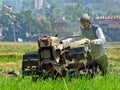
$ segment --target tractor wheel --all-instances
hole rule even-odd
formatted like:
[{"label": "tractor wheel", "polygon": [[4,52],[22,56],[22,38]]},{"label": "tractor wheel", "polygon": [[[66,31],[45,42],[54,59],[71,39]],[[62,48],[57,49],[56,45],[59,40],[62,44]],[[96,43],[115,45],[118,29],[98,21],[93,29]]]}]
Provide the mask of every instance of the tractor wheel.
[{"label": "tractor wheel", "polygon": [[27,53],[23,55],[22,68],[22,76],[24,79],[24,76],[27,76],[31,75],[35,73],[37,73],[39,67],[40,61],[39,60],[39,56],[38,52],[31,52]]},{"label": "tractor wheel", "polygon": [[103,75],[105,75],[107,72],[108,66],[108,62],[107,57],[108,56],[104,55],[98,59],[95,59],[95,61],[99,67],[102,74]]}]

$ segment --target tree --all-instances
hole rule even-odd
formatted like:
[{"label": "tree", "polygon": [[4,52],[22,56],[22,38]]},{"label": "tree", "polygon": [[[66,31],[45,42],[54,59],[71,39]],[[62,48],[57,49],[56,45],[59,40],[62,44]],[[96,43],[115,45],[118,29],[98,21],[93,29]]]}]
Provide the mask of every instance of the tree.
[{"label": "tree", "polygon": [[[1,12],[2,12],[0,20],[1,19],[1,25],[5,26],[9,28],[9,32],[11,34],[11,36],[7,36],[7,38],[9,39],[9,37],[12,37],[10,38],[10,42],[13,39],[16,42],[16,34],[15,35],[14,20],[15,20],[15,15],[14,15],[14,11],[11,6],[7,6],[5,4],[2,9]],[[8,35],[5,33],[5,35]],[[11,38],[13,38],[11,39]],[[3,33],[4,34],[4,33]]]},{"label": "tree", "polygon": [[[80,6],[75,7],[77,6],[66,6],[65,12],[66,18],[67,20],[72,21],[76,20],[76,18],[80,16],[80,13],[82,10],[83,9],[78,7]],[[78,14],[78,12],[79,12],[79,13]]]},{"label": "tree", "polygon": [[36,36],[38,37],[42,34],[50,34],[52,30],[51,29],[51,25],[49,21],[45,19],[39,19],[35,17],[32,13],[32,11],[28,10],[26,11],[22,11],[20,14],[19,12],[16,18],[16,22],[17,20],[22,28],[19,30],[22,31],[20,30],[24,31],[20,33],[27,33],[26,38],[31,39],[32,39],[33,36],[33,39],[35,35]]},{"label": "tree", "polygon": [[3,10],[2,14],[0,16],[0,24],[6,27],[8,27],[8,30],[4,30],[3,33],[3,37],[5,37],[1,39],[4,41],[17,41],[18,37],[19,38],[23,39],[23,41],[36,41],[39,36],[43,34],[51,34],[52,32],[51,28],[51,24],[50,21],[49,21],[46,19],[39,19],[35,16],[33,14],[31,10],[29,10],[23,11],[19,13],[15,13],[14,16],[15,16],[14,18],[12,13],[8,13],[7,11],[7,13]]}]

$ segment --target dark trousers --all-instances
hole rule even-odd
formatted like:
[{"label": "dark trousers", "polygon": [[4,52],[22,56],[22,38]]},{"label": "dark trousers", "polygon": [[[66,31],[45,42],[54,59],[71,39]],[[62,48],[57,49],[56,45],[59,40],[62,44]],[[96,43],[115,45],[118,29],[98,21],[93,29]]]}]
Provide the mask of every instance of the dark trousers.
[{"label": "dark trousers", "polygon": [[103,75],[107,73],[108,65],[107,55],[106,54],[102,56],[101,57],[94,60],[100,68],[100,70],[101,70]]}]

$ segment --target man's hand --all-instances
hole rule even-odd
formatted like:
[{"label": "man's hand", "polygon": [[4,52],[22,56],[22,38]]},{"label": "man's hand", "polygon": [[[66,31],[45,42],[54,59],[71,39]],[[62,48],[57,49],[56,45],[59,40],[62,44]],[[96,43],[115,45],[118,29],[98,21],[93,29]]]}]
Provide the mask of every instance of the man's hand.
[{"label": "man's hand", "polygon": [[83,39],[83,40],[86,44],[90,44],[90,40],[86,38]]},{"label": "man's hand", "polygon": [[92,40],[88,40],[90,39],[85,38],[86,43],[89,44],[94,44],[94,41]]},{"label": "man's hand", "polygon": [[90,40],[88,39],[86,39],[86,43],[89,44],[90,44]]},{"label": "man's hand", "polygon": [[94,41],[92,40],[90,40],[90,44],[94,44]]}]

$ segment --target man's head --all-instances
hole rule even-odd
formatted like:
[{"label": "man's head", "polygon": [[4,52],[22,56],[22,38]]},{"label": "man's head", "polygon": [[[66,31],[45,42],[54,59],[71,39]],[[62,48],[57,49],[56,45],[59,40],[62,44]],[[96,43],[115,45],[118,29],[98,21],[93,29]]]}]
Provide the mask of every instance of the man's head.
[{"label": "man's head", "polygon": [[83,13],[80,18],[80,22],[84,28],[89,28],[90,24],[91,24],[90,19],[91,18],[87,15],[89,14]]}]

